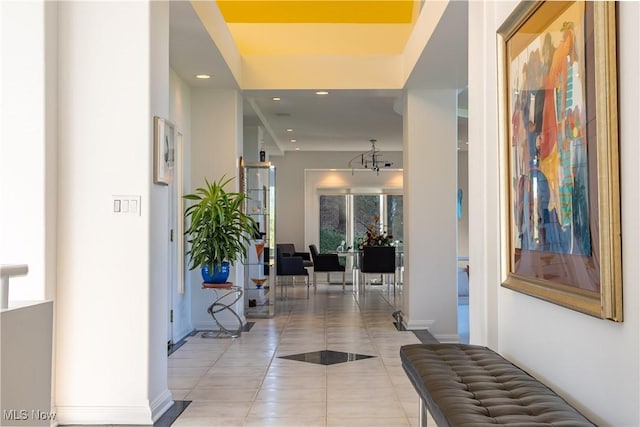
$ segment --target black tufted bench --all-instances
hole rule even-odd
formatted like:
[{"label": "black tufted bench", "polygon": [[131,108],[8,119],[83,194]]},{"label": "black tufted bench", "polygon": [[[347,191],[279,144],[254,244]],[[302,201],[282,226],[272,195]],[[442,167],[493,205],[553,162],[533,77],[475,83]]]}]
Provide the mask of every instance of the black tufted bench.
[{"label": "black tufted bench", "polygon": [[421,400],[420,411],[420,426],[426,426],[426,408],[439,427],[464,426],[468,427],[503,426],[534,427],[539,426],[570,427],[595,426],[591,422],[563,399],[546,386],[495,352],[485,347],[461,344],[415,344],[402,346],[400,352],[403,367]]}]

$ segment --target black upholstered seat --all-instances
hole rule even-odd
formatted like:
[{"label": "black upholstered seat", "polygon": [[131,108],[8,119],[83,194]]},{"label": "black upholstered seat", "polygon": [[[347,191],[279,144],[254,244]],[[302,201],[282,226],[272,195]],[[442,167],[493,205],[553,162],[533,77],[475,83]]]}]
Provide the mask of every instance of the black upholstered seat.
[{"label": "black upholstered seat", "polygon": [[363,248],[362,258],[361,272],[365,278],[367,273],[372,273],[379,274],[384,277],[387,274],[393,274],[393,283],[392,281],[395,296],[396,274],[396,248],[392,246],[367,246]]},{"label": "black upholstered seat", "polygon": [[[276,252],[277,260],[276,264],[277,266],[276,271],[278,277],[290,277],[292,280],[296,277],[303,276],[307,287],[307,298],[309,298],[309,277],[308,272],[304,266],[302,257],[296,256],[284,256],[280,248],[276,248]],[[286,284],[282,283],[280,286],[286,294]]]},{"label": "black upholstered seat", "polygon": [[303,258],[303,264],[305,268],[313,267],[313,263],[309,252],[302,252],[296,251],[295,245],[291,243],[278,243],[276,245],[277,249],[281,250],[283,256],[298,256]]},{"label": "black upholstered seat", "polygon": [[452,426],[478,427],[487,426],[503,426],[534,427],[538,426],[593,427],[591,422],[552,390],[495,352],[485,347],[461,344],[414,344],[402,346],[400,352],[402,365],[417,392],[439,427]]},{"label": "black upholstered seat", "polygon": [[338,255],[334,253],[319,253],[319,252],[315,244],[311,244],[309,247],[314,266],[313,279],[314,288],[317,284],[316,275],[317,272],[327,272],[327,282],[329,282],[329,274],[332,272],[342,272],[342,284],[343,292],[345,289],[345,266],[340,264]]}]

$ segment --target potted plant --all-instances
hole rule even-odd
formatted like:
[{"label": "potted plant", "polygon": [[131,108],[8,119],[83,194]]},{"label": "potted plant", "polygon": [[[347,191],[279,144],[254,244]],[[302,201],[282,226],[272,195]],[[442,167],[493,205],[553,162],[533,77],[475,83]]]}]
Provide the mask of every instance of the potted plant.
[{"label": "potted plant", "polygon": [[358,249],[361,250],[366,246],[391,246],[393,243],[393,236],[384,231],[381,232],[380,221],[379,215],[374,215],[373,222],[367,225],[365,233],[357,238],[355,244]]},{"label": "potted plant", "polygon": [[247,197],[245,193],[227,192],[224,188],[233,178],[226,179],[224,175],[220,180],[211,183],[205,179],[205,187],[197,188],[194,193],[185,195],[185,199],[195,202],[185,210],[185,216],[190,222],[188,228],[185,233],[188,237],[189,248],[187,254],[190,259],[190,270],[201,267],[204,281],[212,283],[225,283],[229,274],[229,265],[233,265],[237,259],[244,261],[247,255],[247,244],[257,228],[257,224],[253,218],[243,212],[242,208]]}]

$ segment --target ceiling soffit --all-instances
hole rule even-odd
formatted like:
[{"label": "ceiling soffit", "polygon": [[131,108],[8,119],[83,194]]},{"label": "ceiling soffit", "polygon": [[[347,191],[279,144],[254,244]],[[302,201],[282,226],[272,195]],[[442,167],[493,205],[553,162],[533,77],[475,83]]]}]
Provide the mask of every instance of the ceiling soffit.
[{"label": "ceiling soffit", "polygon": [[413,24],[336,24],[332,23],[292,24],[241,24],[229,23],[228,27],[241,54],[246,56],[251,55],[385,55],[402,54],[413,28]]},{"label": "ceiling soffit", "polygon": [[414,22],[420,6],[420,2],[408,0],[293,0],[276,1],[270,0],[218,0],[219,8],[227,23],[332,23],[349,24],[353,23],[364,24],[382,23],[405,24]]},{"label": "ceiling soffit", "polygon": [[242,58],[242,75],[239,79],[243,89],[310,88],[343,88],[347,82],[350,88],[398,88],[402,86],[403,77],[401,56],[420,13],[423,1],[399,0],[338,0],[289,0],[281,1],[261,0],[220,0],[215,3]]},{"label": "ceiling soffit", "polygon": [[[363,24],[316,23],[310,24],[281,24],[290,29],[303,26],[332,28],[332,33],[338,27],[368,28],[412,25],[413,29],[403,51],[398,54],[313,54],[305,46],[304,53],[280,54],[241,54],[229,28],[232,24],[226,22],[220,10],[219,2],[195,0],[188,2],[172,2],[172,66],[193,87],[226,88],[231,86],[220,83],[222,74],[228,73],[247,102],[245,111],[256,111],[255,124],[264,123],[270,139],[280,147],[281,152],[296,149],[321,151],[335,149],[337,143],[341,149],[349,147],[354,151],[360,151],[362,143],[372,138],[380,140],[380,148],[388,151],[402,145],[402,117],[396,114],[396,102],[406,88],[458,87],[447,81],[422,82],[419,77],[434,75],[415,69],[427,66],[449,69],[447,76],[455,75],[450,70],[467,67],[452,62],[456,57],[467,58],[449,45],[467,41],[467,35],[459,30],[461,23],[438,25],[449,8],[459,2],[444,0],[423,1],[423,11],[414,14],[415,24],[393,24],[385,23]],[[173,9],[187,9],[197,16],[202,42],[196,61],[176,56],[175,50],[184,50],[194,44],[194,32],[184,31],[185,36],[178,40],[177,36],[188,17],[175,13]],[[424,52],[435,50],[424,48],[433,43],[433,37],[445,40],[446,50],[437,49],[427,58],[422,58]],[[388,122],[370,113],[375,106],[392,111],[394,122]],[[310,102],[336,103],[325,106],[328,113],[303,109]],[[203,70],[212,71],[214,78],[200,81],[192,77]],[[391,100],[365,97],[373,93],[372,89],[384,90]],[[217,70],[217,64],[201,63],[210,56],[219,57],[225,70]],[[351,115],[353,111],[376,119],[366,123]],[[313,93],[318,89],[330,90],[330,97],[319,98]],[[328,117],[319,128],[312,125],[320,116]],[[326,133],[327,119],[335,131],[330,138]],[[348,104],[342,96],[359,100],[357,105]],[[251,25],[264,26],[281,25],[271,23],[259,23]],[[282,97],[277,106],[271,98],[275,96]],[[338,49],[345,49],[345,43],[339,40]],[[207,53],[206,43],[216,48]],[[298,95],[302,98],[293,102],[294,95]],[[294,128],[295,132],[289,133],[288,128]],[[289,142],[291,138],[297,139],[296,143]],[[411,86],[407,84],[410,72]],[[189,19],[189,25],[193,25],[193,19]]]}]

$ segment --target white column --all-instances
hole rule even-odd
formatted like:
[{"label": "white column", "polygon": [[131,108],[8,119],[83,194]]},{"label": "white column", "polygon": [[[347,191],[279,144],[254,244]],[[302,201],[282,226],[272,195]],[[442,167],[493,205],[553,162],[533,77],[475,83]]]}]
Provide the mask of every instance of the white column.
[{"label": "white column", "polygon": [[500,165],[498,161],[500,154],[499,136],[497,127],[498,117],[496,94],[498,90],[495,23],[497,10],[508,9],[515,6],[515,2],[511,3],[503,2],[469,2],[469,119],[468,123],[469,141],[469,209],[472,213],[469,218],[469,254],[471,262],[471,269],[469,278],[470,296],[470,343],[498,348],[499,325],[498,320],[498,301],[500,277],[500,198],[499,189]]},{"label": "white column", "polygon": [[453,89],[438,90],[409,90],[406,96],[404,112],[404,170],[405,278],[405,300],[403,310],[408,329],[429,329],[432,334],[441,341],[458,341],[457,326],[457,217],[456,213],[457,193],[457,91]]},{"label": "white column", "polygon": [[[148,256],[149,264],[148,269],[138,266],[140,274],[149,274],[144,286],[148,299],[148,315],[137,314],[147,323],[148,351],[145,370],[148,380],[146,391],[147,399],[147,409],[152,420],[156,421],[172,403],[172,396],[168,389],[166,348],[168,340],[167,326],[169,322],[169,286],[172,281],[169,263],[173,261],[170,251],[169,231],[171,227],[170,214],[170,186],[153,184],[152,172],[153,166],[153,148],[152,116],[159,116],[175,120],[171,115],[171,107],[169,55],[169,17],[170,11],[169,2],[148,1],[141,2],[141,15],[133,20],[148,20],[148,28],[144,24],[141,31],[135,35],[137,41],[133,50],[124,54],[142,55],[142,51],[148,51],[148,60],[135,64],[136,75],[141,81],[136,84],[136,98],[147,105],[136,105],[136,115],[141,114],[140,119],[133,120],[130,125],[150,132],[136,144],[136,156],[138,160],[133,162],[127,172],[135,175],[137,184],[144,184],[149,193],[147,207],[142,212],[144,220],[148,220],[148,234],[140,233],[140,243],[145,245],[142,258]],[[119,73],[127,70],[125,58]],[[123,90],[129,83],[129,79],[121,81]],[[137,88],[138,85],[148,84],[149,89]],[[127,187],[129,183],[119,183]],[[118,94],[113,101],[120,99]],[[126,8],[128,2],[123,2]]]},{"label": "white column", "polygon": [[[136,2],[58,2],[59,102],[56,107],[59,112],[58,189],[58,282],[56,300],[56,342],[54,396],[58,422],[63,425],[151,424],[172,404],[166,378],[167,258],[168,188],[153,184],[152,162],[153,115],[169,115],[169,74],[168,53],[169,3],[140,1]],[[140,215],[118,215],[113,212],[112,195],[140,195]]]}]

